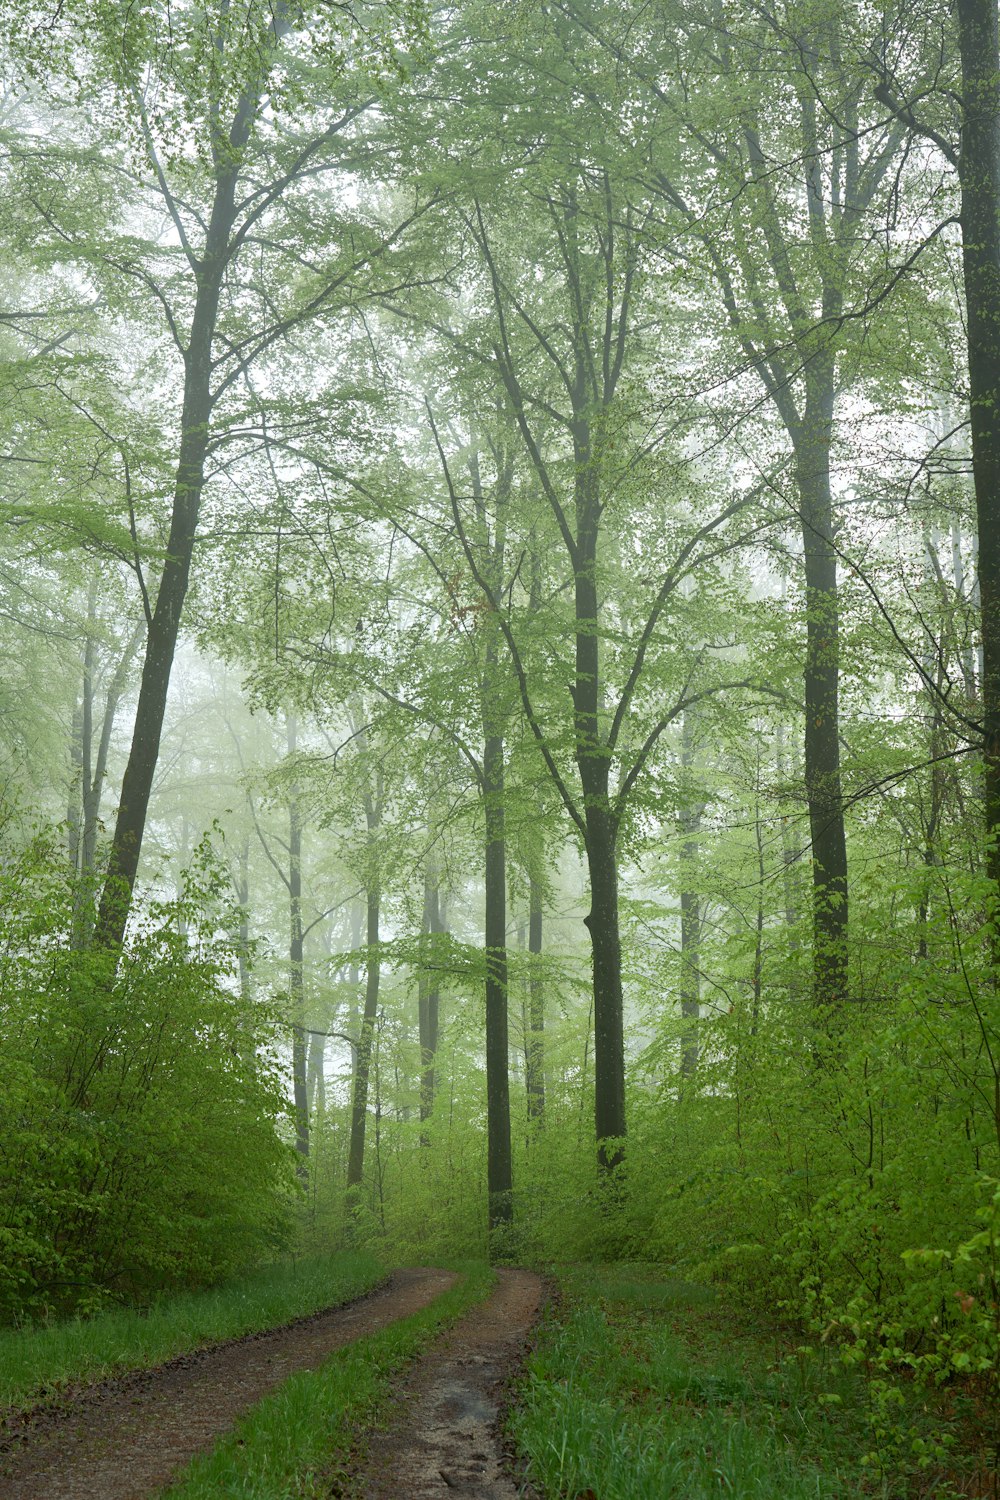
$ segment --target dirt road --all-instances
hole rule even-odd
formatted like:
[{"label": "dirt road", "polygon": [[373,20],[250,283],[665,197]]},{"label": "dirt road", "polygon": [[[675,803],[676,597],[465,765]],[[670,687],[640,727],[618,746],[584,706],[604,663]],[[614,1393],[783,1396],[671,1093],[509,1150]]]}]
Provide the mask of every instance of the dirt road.
[{"label": "dirt road", "polygon": [[63,1409],[44,1413],[9,1428],[0,1446],[0,1495],[5,1500],[149,1500],[197,1453],[212,1446],[250,1408],[294,1372],[320,1367],[336,1349],[422,1309],[456,1281],[453,1272],[422,1268],[395,1272],[384,1286],[356,1302],[277,1329],[181,1357],[155,1369],[113,1379],[88,1389]]}]

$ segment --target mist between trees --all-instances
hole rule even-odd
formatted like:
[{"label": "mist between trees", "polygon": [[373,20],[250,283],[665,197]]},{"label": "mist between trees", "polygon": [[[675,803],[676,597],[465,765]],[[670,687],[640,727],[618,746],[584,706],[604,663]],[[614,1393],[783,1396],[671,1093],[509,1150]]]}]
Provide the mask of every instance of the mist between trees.
[{"label": "mist between trees", "polygon": [[0,611],[4,928],[0,1303],[14,1319],[210,1280],[293,1244],[372,1240],[419,1257],[487,1248],[495,1256],[653,1255],[927,1373],[992,1369],[997,1349],[1000,1020],[996,987],[1000,724],[1000,137],[996,3],[695,2],[313,5],[36,6],[3,4]]}]

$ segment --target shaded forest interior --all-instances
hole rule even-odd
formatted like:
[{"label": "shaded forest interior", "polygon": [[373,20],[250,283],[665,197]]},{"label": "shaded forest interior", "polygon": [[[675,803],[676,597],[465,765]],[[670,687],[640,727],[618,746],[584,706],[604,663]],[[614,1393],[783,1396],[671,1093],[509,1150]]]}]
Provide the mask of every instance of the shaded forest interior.
[{"label": "shaded forest interior", "polygon": [[662,0],[505,0],[505,4],[230,0],[100,7],[4,0],[0,66],[0,467],[0,1320],[39,1323],[213,1285],[285,1256],[364,1248],[401,1263],[480,1256],[498,1262],[650,1262],[721,1290],[741,1316],[780,1315],[867,1380],[877,1426],[902,1385],[1000,1410],[1000,62],[997,0]]}]

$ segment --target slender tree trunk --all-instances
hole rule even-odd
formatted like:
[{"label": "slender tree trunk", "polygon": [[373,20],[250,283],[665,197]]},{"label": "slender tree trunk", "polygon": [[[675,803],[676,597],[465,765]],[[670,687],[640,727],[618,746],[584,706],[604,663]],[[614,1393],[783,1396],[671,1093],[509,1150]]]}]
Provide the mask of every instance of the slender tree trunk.
[{"label": "slender tree trunk", "polygon": [[185,389],[181,420],[182,432],[172,518],[155,609],[150,622],[131,748],[126,767],[110,858],[97,921],[96,936],[103,945],[117,948],[123,939],[134,888],[163,727],[170,677],[188,585],[202,493],[212,405],[210,389],[211,351],[217,315],[222,266],[214,275],[208,267],[199,290],[185,363]]},{"label": "slender tree trunk", "polygon": [[957,0],[962,76],[963,117],[960,165],[962,242],[968,342],[972,460],[978,527],[978,568],[982,644],[981,711],[983,730],[983,771],[988,873],[995,883],[1000,883],[1000,212],[1000,49],[997,0]]},{"label": "slender tree trunk", "polygon": [[[954,521],[951,527],[951,545],[953,582],[956,599],[955,609],[957,613],[965,599],[965,572],[962,554],[962,536],[960,522]],[[968,706],[972,709],[977,699],[976,668],[972,644],[966,640],[961,643],[960,658]]]},{"label": "slender tree trunk", "polygon": [[[299,1155],[298,1174],[302,1181],[308,1180],[309,1134],[309,1109],[306,1062],[306,1032],[304,1026],[305,997],[304,992],[304,950],[302,916],[302,827],[297,783],[293,781],[289,796],[289,853],[290,993],[293,1045],[292,1064],[296,1138],[296,1149]],[[295,755],[297,746],[297,722],[294,714],[287,714],[287,744],[289,756]]]},{"label": "slender tree trunk", "polygon": [[[381,773],[377,772],[375,795],[366,790],[364,799],[367,833],[366,885],[366,981],[364,1006],[355,1058],[347,1182],[348,1196],[356,1196],[363,1179],[365,1143],[372,1051],[377,1018],[380,983],[380,924],[381,902],[380,853],[378,845],[383,803]],[[367,734],[363,730],[359,735],[359,746],[363,751],[368,749]]]},{"label": "slender tree trunk", "polygon": [[[430,1118],[433,1111],[436,1086],[435,1059],[438,1045],[440,986],[437,968],[423,966],[421,970],[418,986],[418,1023],[421,1060],[420,1101],[420,1118],[422,1122]],[[424,937],[432,939],[442,931],[440,900],[439,874],[435,853],[431,849],[425,862],[422,931]],[[429,1146],[429,1136],[422,1134],[421,1145]]]},{"label": "slender tree trunk", "polygon": [[244,837],[240,847],[236,885],[236,893],[239,904],[239,924],[237,938],[240,993],[244,1005],[249,1005],[251,998],[250,965],[249,888],[249,862],[250,840],[248,832]]},{"label": "slender tree trunk", "polygon": [[[775,735],[777,789],[780,803],[782,874],[787,949],[793,965],[793,973],[797,973],[797,960],[801,947],[798,931],[799,912],[798,891],[798,854],[789,824],[789,817],[785,807],[789,794],[789,788],[796,783],[796,767],[793,749],[787,767],[785,757],[785,725],[779,720]],[[791,998],[799,998],[798,979],[793,977],[789,990]]]},{"label": "slender tree trunk", "polygon": [[506,874],[504,792],[504,749],[502,735],[487,733],[484,744],[483,777],[485,832],[486,1059],[487,1087],[489,1226],[491,1231],[513,1220],[512,1167],[509,1099],[508,974],[506,939]]},{"label": "slender tree trunk", "polygon": [[681,915],[681,980],[680,991],[682,1026],[681,1049],[681,1075],[686,1079],[693,1077],[697,1069],[699,1049],[701,909],[699,895],[692,889],[691,878],[696,871],[703,806],[697,799],[690,784],[690,772],[693,765],[695,749],[691,710],[684,712],[682,723],[681,764],[684,803],[680,810],[679,820],[682,834],[680,911]]},{"label": "slender tree trunk", "polygon": [[231,253],[230,238],[237,217],[236,194],[240,158],[250,136],[259,98],[259,81],[252,80],[238,102],[228,140],[219,141],[215,190],[196,278],[196,291],[188,341],[184,354],[184,384],[180,426],[181,430],[170,527],[155,603],[150,620],[131,747],[125,771],[112,847],[96,925],[96,937],[103,946],[118,948],[123,939],[132,899],[164,721],[170,678],[189,581],[205,478],[205,467],[214,402],[212,388],[213,352],[222,288]]},{"label": "slender tree trunk", "polygon": [[324,1044],[325,1038],[318,1033],[310,1032],[309,1037],[307,1068],[307,1101],[310,1120],[321,1116],[325,1113],[325,1087]]},{"label": "slender tree trunk", "polygon": [[374,1033],[377,1016],[380,979],[380,888],[373,882],[368,888],[366,908],[366,977],[365,1000],[360,1035],[357,1048],[353,1091],[347,1186],[349,1190],[359,1188],[362,1181],[368,1104],[369,1083]]},{"label": "slender tree trunk", "polygon": [[[145,627],[144,622],[139,622],[124,647],[108,685],[100,735],[92,766],[87,765],[83,805],[83,834],[81,854],[81,869],[92,876],[96,868],[97,839],[100,822],[100,812],[112,736],[120,704],[126,688],[129,672],[138,650]],[[94,914],[90,912],[91,926]]]},{"label": "slender tree trunk", "polygon": [[[483,622],[485,644],[480,689],[480,704],[483,735],[482,788],[484,823],[486,1069],[488,1158],[487,1163],[489,1232],[493,1233],[513,1220],[513,1197],[509,1086],[508,974],[506,935],[505,755],[503,730],[506,714],[504,682],[499,669],[500,633],[495,618],[488,613]],[[477,451],[474,447],[469,455],[468,465],[479,526],[486,551],[491,598],[498,599],[503,582],[506,532],[506,513],[513,469],[512,461],[499,460],[495,486],[492,536]]]},{"label": "slender tree trunk", "polygon": [[533,874],[529,874],[529,919],[528,926],[529,992],[526,1059],[526,1084],[528,1117],[540,1125],[544,1122],[545,1108],[544,1045],[545,1011],[544,981],[540,961],[543,950],[543,885]]}]

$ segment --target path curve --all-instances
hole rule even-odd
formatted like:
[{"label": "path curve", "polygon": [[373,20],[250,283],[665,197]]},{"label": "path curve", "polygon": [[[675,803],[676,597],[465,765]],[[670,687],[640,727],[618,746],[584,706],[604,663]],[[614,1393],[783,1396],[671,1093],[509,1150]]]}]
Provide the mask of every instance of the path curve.
[{"label": "path curve", "polygon": [[418,1268],[394,1272],[386,1284],[359,1300],[283,1327],[185,1355],[163,1366],[112,1379],[87,1389],[63,1410],[38,1415],[7,1436],[0,1454],[0,1495],[7,1500],[144,1500],[168,1483],[198,1452],[212,1447],[246,1411],[295,1372],[319,1368],[333,1351],[422,1309],[456,1282],[456,1274],[438,1269]]},{"label": "path curve", "polygon": [[505,1389],[523,1360],[529,1332],[536,1321],[547,1293],[542,1277],[522,1269],[500,1269],[495,1293],[440,1336],[427,1354],[420,1358],[399,1390],[399,1403],[387,1433],[380,1433],[362,1478],[366,1500],[517,1500],[525,1491],[515,1483],[504,1461],[499,1423]]}]

